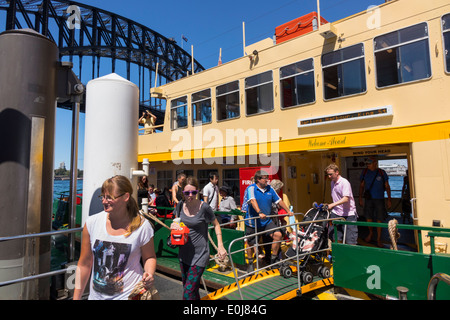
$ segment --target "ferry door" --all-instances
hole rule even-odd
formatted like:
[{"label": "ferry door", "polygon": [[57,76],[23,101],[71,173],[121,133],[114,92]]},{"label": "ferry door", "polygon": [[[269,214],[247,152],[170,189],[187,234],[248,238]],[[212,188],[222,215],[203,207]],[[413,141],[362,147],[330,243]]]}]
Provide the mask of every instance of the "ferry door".
[{"label": "ferry door", "polygon": [[[378,167],[386,171],[391,192],[391,207],[387,209],[389,216],[397,219],[399,223],[413,223],[413,218],[410,201],[411,197],[411,178],[409,174],[409,165],[407,153],[395,152],[397,153],[378,153],[381,151],[368,149],[361,151],[353,151],[353,156],[345,156],[341,158],[340,164],[340,168],[341,175],[348,179],[351,184],[357,210],[360,220],[365,220],[363,209],[359,203],[359,199],[360,177],[367,168],[366,161],[372,155],[377,155],[378,161]],[[385,190],[385,199],[387,199],[387,193]],[[360,154],[362,151],[363,155]]]},{"label": "ferry door", "polygon": [[[388,211],[402,224],[402,189],[407,171],[410,166],[409,156],[409,146],[396,146],[372,148],[355,148],[341,149],[313,152],[302,152],[286,154],[284,166],[285,190],[288,194],[296,212],[305,212],[311,208],[313,202],[322,203],[331,203],[331,182],[325,174],[324,170],[330,163],[336,163],[340,169],[340,174],[351,182],[358,214],[364,221],[363,209],[359,204],[360,175],[366,167],[366,160],[372,155],[378,155],[379,166],[387,172],[391,189],[392,206]],[[413,187],[410,174],[406,180]],[[414,188],[410,188],[412,198]],[[410,203],[408,198],[405,203]],[[411,217],[409,223],[413,222]]]}]

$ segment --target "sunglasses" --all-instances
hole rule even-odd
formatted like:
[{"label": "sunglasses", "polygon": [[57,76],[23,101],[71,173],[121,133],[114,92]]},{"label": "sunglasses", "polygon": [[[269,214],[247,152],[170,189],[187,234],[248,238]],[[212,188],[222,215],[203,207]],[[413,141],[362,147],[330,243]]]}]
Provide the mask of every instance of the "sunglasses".
[{"label": "sunglasses", "polygon": [[193,196],[197,195],[198,191],[196,190],[192,190],[194,191],[183,191],[183,193],[185,196],[189,196],[192,195],[190,196],[194,195]]},{"label": "sunglasses", "polygon": [[110,202],[115,200],[123,196],[125,193],[122,194],[116,197],[108,195],[101,195],[97,197],[102,201],[106,199],[106,201]]}]

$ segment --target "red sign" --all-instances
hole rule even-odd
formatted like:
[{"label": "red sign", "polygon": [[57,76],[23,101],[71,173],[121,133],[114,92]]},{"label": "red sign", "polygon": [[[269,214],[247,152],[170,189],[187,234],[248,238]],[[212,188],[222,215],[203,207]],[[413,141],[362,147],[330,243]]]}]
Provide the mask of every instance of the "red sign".
[{"label": "red sign", "polygon": [[[262,170],[268,173],[269,178],[268,183],[273,179],[277,179],[281,180],[281,167],[247,167],[245,168],[239,168],[240,188],[240,193],[241,205],[242,207],[242,202],[244,198],[244,194],[247,187],[253,183],[251,179],[257,171]],[[279,195],[282,196],[282,192],[280,189]]]}]

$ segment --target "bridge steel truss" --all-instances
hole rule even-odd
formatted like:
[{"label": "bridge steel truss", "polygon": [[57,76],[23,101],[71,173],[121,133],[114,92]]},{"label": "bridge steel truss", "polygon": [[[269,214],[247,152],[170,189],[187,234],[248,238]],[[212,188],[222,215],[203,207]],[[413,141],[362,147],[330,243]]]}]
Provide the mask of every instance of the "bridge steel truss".
[{"label": "bridge steel truss", "polygon": [[[6,18],[4,30],[29,28],[44,35],[56,43],[59,49],[60,58],[68,56],[71,62],[74,56],[79,56],[79,76],[81,80],[83,56],[92,56],[92,67],[91,78],[95,79],[95,70],[99,76],[100,62],[101,58],[110,58],[112,72],[116,72],[116,61],[120,60],[126,62],[126,77],[129,81],[131,77],[131,65],[137,65],[139,72],[139,88],[141,93],[140,114],[143,110],[150,109],[157,114],[159,124],[164,117],[159,104],[151,107],[148,103],[151,99],[144,101],[144,93],[149,91],[156,72],[162,81],[167,83],[184,77],[192,73],[192,64],[195,73],[204,70],[203,66],[196,61],[172,39],[167,38],[151,29],[122,16],[91,6],[72,1],[58,0],[0,0],[0,11],[6,11]],[[145,84],[144,78],[145,70],[149,73],[149,83]],[[0,14],[0,32],[4,20]],[[71,105],[58,105],[64,108],[70,109]],[[84,111],[84,103],[80,110]]]}]

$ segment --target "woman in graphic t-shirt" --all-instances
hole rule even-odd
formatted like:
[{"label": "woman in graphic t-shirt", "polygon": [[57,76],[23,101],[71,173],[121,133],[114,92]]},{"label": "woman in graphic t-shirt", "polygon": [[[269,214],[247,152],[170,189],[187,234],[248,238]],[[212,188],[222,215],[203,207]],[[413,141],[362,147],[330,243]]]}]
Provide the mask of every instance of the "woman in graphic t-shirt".
[{"label": "woman in graphic t-shirt", "polygon": [[[142,280],[148,290],[154,281],[153,277],[156,267],[156,257],[153,242],[153,230],[149,222],[139,214],[137,203],[131,195],[133,191],[130,181],[125,176],[115,176],[103,182],[100,198],[104,207],[104,211],[89,217],[86,221],[83,231],[80,258],[77,266],[75,288],[73,299],[77,300],[81,298],[90,275],[91,277],[89,299],[95,300],[114,299],[121,299],[126,300],[138,282]],[[142,257],[143,269],[140,262]]]}]

